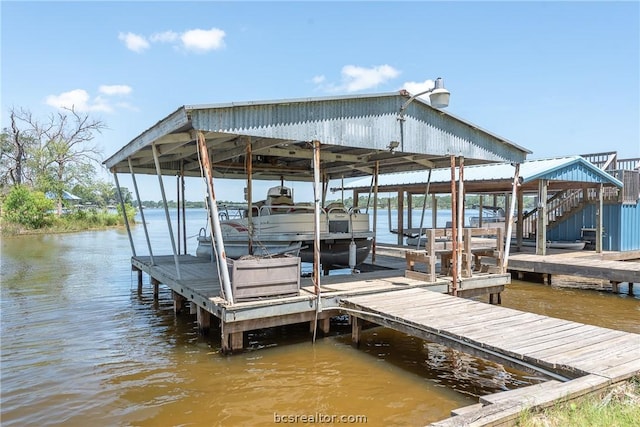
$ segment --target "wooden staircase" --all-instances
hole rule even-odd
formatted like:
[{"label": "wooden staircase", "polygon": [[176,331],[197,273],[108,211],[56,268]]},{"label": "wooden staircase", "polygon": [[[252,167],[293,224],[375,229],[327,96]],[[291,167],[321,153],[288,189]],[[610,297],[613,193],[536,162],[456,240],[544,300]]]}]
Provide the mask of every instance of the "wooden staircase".
[{"label": "wooden staircase", "polygon": [[[585,159],[597,167],[609,173],[624,183],[623,193],[619,194],[616,189],[605,188],[603,196],[605,202],[618,202],[635,204],[640,196],[640,158],[626,159],[617,159],[617,152],[606,152],[580,155]],[[568,189],[556,193],[546,201],[546,210],[548,229],[553,228],[571,216],[579,212],[589,204],[596,203],[598,195],[596,189]],[[535,235],[539,209],[534,209],[523,216],[523,239],[531,238]]]}]

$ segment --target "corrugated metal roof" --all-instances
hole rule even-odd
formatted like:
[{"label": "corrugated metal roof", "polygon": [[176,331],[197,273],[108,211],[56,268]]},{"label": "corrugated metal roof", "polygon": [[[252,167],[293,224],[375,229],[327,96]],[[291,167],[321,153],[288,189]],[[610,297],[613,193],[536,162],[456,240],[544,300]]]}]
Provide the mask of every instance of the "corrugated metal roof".
[{"label": "corrugated metal roof", "polygon": [[[526,161],[521,164],[519,174],[523,184],[543,179],[558,181],[567,181],[589,183],[600,183],[613,185],[622,189],[621,182],[579,156],[569,156]],[[509,163],[464,166],[464,182],[481,181],[507,181],[512,182],[515,172],[515,167]],[[378,187],[395,186],[427,183],[428,171],[421,171],[386,175],[380,175],[378,179]],[[445,183],[450,182],[451,178],[450,168],[433,169],[431,177],[431,183]],[[345,185],[345,189],[364,188],[370,188],[370,178],[362,178]]]},{"label": "corrugated metal roof", "polygon": [[[312,180],[312,174],[309,162],[311,149],[308,142],[316,140],[322,143],[322,169],[331,178],[354,177],[372,174],[375,163],[379,161],[381,173],[389,173],[445,166],[451,155],[463,156],[469,164],[493,162],[522,162],[530,151],[446,112],[432,107],[417,98],[405,109],[403,138],[400,138],[399,109],[408,99],[404,93],[389,93],[368,95],[296,99],[271,101],[183,106],[141,134],[104,162],[114,172],[129,172],[128,158],[137,173],[156,173],[151,148],[152,144],[160,147],[160,161],[164,174],[176,173],[184,163],[186,175],[199,175],[195,137],[198,132],[203,132],[211,154],[216,177],[244,177],[244,148],[250,140],[254,157],[253,170],[256,179],[270,179],[283,177],[292,180]],[[400,141],[400,147],[391,150],[390,143]]]}]

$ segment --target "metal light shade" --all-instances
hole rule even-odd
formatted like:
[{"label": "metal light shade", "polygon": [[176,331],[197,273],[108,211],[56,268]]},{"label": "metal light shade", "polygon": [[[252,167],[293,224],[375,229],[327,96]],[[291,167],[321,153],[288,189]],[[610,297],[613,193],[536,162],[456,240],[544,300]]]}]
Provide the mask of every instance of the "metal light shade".
[{"label": "metal light shade", "polygon": [[443,88],[436,88],[429,94],[431,107],[440,108],[445,108],[449,105],[450,93],[449,91]]}]

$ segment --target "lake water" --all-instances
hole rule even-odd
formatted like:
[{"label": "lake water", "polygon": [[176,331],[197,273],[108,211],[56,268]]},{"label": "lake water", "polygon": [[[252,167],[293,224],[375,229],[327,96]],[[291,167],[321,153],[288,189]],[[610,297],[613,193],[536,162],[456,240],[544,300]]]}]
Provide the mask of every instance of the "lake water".
[{"label": "lake water", "polygon": [[[447,417],[452,409],[478,402],[475,396],[541,381],[537,375],[516,371],[383,328],[364,330],[360,348],[351,347],[346,319],[337,318],[332,324],[333,334],[312,344],[306,324],[253,332],[249,338],[249,350],[230,357],[220,355],[220,336],[199,336],[194,316],[184,313],[175,317],[170,292],[161,286],[159,301],[154,302],[146,274],[143,296],[136,295],[136,275],[130,271],[130,247],[125,229],[44,236],[26,236],[2,239],[1,288],[1,417],[3,426],[48,425],[125,425],[148,426],[186,425],[267,426],[287,416],[305,415],[366,417],[367,425],[394,426],[423,425]],[[589,291],[559,289],[516,281],[503,294],[502,305],[596,325],[640,333],[640,298]],[[170,248],[163,211],[147,210],[146,217],[154,245]],[[207,221],[202,210],[188,211],[188,252],[195,252],[195,237]],[[138,255],[146,252],[143,227],[137,224],[133,230]],[[396,236],[380,231],[379,241],[395,242]],[[380,211],[379,231],[387,228],[387,219]]]}]

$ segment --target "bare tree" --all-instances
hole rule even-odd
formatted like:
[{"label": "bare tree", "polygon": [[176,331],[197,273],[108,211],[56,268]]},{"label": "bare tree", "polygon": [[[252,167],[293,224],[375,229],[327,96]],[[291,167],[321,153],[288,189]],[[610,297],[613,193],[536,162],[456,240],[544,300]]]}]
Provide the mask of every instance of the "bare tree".
[{"label": "bare tree", "polygon": [[[90,118],[88,114],[80,114],[72,107],[50,115],[46,121],[41,122],[34,118],[28,110],[12,111],[12,135],[28,134],[28,140],[32,142],[22,154],[23,158],[20,162],[21,174],[34,186],[44,191],[54,193],[57,199],[58,213],[62,212],[63,191],[77,182],[81,182],[95,172],[95,166],[100,164],[101,152],[92,142],[96,133],[100,133],[107,126],[101,121]],[[19,131],[18,121],[27,128],[23,131]]]},{"label": "bare tree", "polygon": [[11,127],[10,129],[4,129],[1,135],[0,166],[0,185],[18,185],[23,183],[25,176],[25,170],[27,158],[27,152],[29,148],[34,142],[33,138],[23,132],[18,126],[17,121],[24,112],[23,110],[16,111],[13,107],[9,112]]}]

